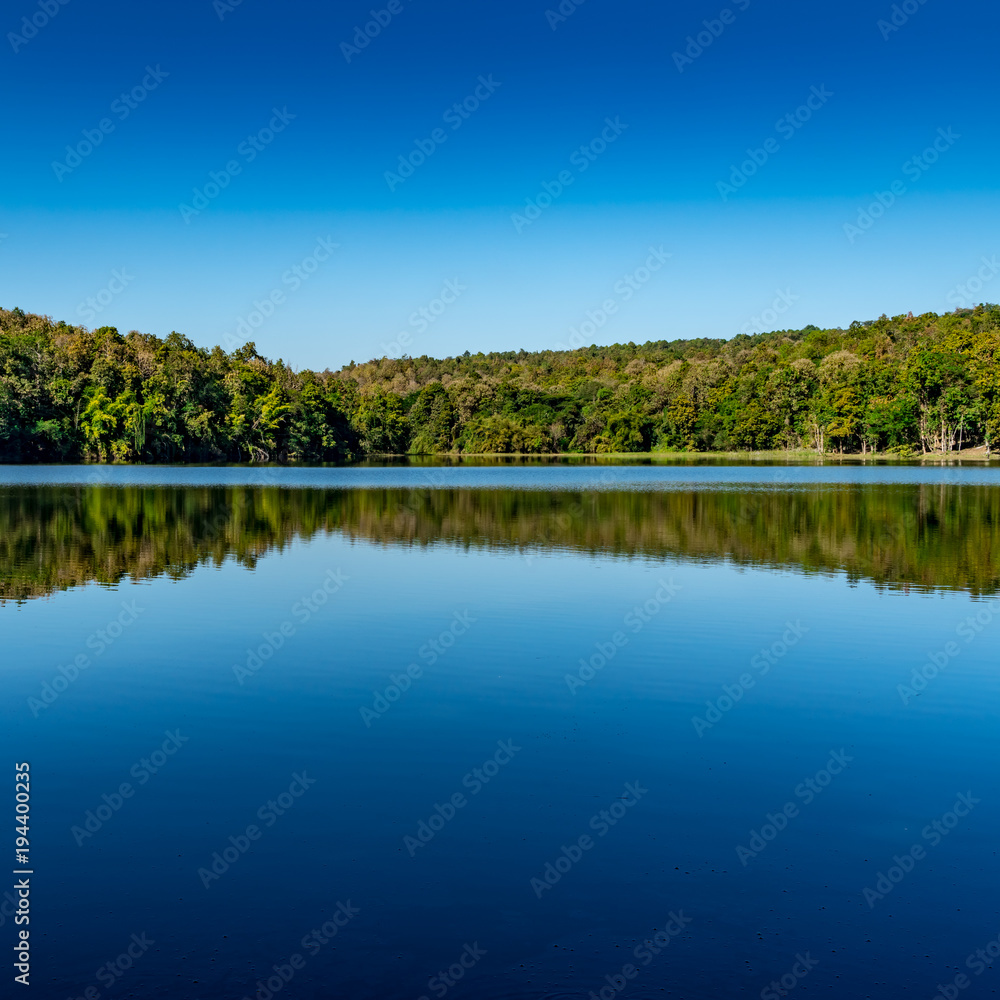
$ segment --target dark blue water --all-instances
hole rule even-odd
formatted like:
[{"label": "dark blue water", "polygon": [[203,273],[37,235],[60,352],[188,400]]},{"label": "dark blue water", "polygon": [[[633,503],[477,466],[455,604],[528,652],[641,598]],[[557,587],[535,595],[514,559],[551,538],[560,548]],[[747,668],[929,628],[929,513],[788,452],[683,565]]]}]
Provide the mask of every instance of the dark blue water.
[{"label": "dark blue water", "polygon": [[[336,530],[298,537],[247,565],[228,559],[117,586],[82,585],[1,607],[3,740],[14,804],[13,762],[30,760],[32,779],[32,995],[40,997],[331,998],[507,997],[708,998],[743,996],[923,997],[995,994],[1000,930],[997,791],[1000,607],[957,586],[888,590],[854,574],[734,565],[732,560],[569,551],[564,545],[491,547],[404,544]],[[631,468],[271,470],[288,487],[745,491],[757,485],[996,485],[997,472],[908,468]],[[110,482],[189,485],[255,483],[246,470],[101,469]],[[3,469],[2,485],[87,483],[93,469]],[[15,926],[6,910],[0,933],[9,957]]]}]

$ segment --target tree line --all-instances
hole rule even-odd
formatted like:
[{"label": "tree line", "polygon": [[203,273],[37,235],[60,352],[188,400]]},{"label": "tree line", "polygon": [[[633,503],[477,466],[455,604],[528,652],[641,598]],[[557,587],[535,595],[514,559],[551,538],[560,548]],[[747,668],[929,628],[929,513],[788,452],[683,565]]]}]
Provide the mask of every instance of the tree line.
[{"label": "tree line", "polygon": [[446,358],[384,358],[335,370],[300,370],[260,356],[253,342],[231,352],[201,348],[176,331],[165,338],[106,326],[93,330],[14,310],[0,310],[0,461],[226,462],[347,462],[377,455],[604,453],[796,450],[910,456],[992,445],[1000,435],[1000,307],[988,304],[944,314],[903,315],[853,323],[848,329],[805,328],[721,339],[700,338],[559,350],[479,353]]}]

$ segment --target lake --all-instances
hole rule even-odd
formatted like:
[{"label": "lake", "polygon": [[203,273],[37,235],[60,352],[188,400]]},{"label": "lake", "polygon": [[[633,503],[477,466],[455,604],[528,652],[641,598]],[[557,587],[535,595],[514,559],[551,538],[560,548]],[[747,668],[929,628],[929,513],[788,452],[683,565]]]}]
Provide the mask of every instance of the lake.
[{"label": "lake", "polygon": [[[31,975],[37,997],[548,998],[882,997],[984,995],[1000,988],[997,758],[1000,750],[1000,472],[991,468],[849,465],[534,464],[296,469],[0,466],[0,618],[4,639],[2,742],[8,762],[31,762]],[[7,954],[15,939],[13,877],[0,890],[0,925]]]}]

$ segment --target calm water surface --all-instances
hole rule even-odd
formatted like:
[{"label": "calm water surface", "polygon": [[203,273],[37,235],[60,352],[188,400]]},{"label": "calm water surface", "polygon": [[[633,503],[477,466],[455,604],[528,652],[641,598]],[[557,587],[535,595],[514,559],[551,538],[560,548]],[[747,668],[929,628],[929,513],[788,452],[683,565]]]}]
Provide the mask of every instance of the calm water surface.
[{"label": "calm water surface", "polygon": [[[32,762],[33,996],[252,997],[712,998],[734,996],[933,997],[964,973],[963,996],[991,995],[1000,989],[998,867],[1000,473],[990,469],[891,467],[513,467],[266,470],[0,467],[0,625],[4,634],[1,738],[7,760]],[[15,937],[8,909],[0,907],[5,952]]]}]

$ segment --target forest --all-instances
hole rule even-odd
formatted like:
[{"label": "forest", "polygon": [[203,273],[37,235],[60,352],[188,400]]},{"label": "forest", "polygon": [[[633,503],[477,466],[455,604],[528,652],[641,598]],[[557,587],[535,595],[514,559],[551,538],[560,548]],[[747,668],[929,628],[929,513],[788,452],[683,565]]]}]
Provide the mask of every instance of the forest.
[{"label": "forest", "polygon": [[1000,306],[988,304],[944,314],[910,314],[853,322],[848,329],[806,328],[717,339],[679,339],[554,351],[477,353],[445,358],[383,358],[334,370],[299,370],[261,356],[252,342],[230,352],[197,346],[176,331],[165,338],[106,326],[92,330],[21,311],[0,309],[0,460],[8,462],[274,462],[341,463],[385,455],[808,451],[825,454],[941,455],[991,445],[1000,437]]}]

